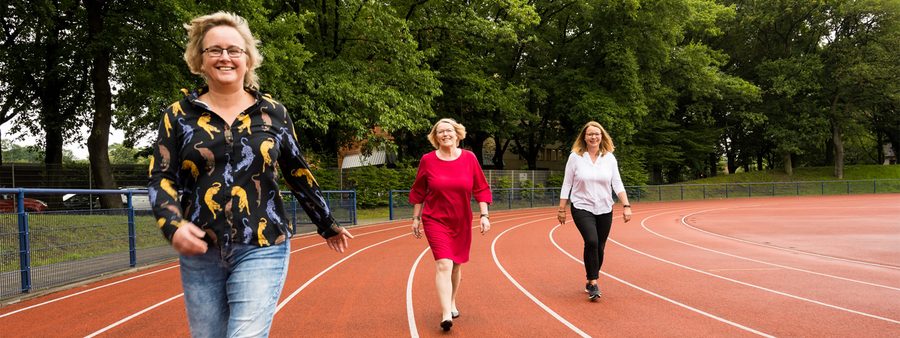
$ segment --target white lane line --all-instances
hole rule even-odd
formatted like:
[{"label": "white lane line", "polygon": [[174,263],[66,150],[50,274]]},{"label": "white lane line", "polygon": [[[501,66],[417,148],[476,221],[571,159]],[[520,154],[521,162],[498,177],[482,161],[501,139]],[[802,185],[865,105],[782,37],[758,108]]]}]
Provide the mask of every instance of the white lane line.
[{"label": "white lane line", "polygon": [[149,307],[142,310],[122,319],[121,320],[110,325],[84,337],[86,338],[90,338],[94,337],[128,321],[141,315],[153,309],[183,296],[185,294],[181,293],[168,299]]},{"label": "white lane line", "polygon": [[128,278],[89,289],[61,297],[53,299],[7,313],[0,315],[0,319],[20,312],[39,307],[59,301],[77,296],[115,285],[127,282],[136,279],[144,277],[164,271],[178,267],[180,265],[176,265],[164,268]]},{"label": "white lane line", "polygon": [[[707,251],[731,257],[784,269],[792,270],[845,281],[888,289],[900,292],[900,288],[833,275],[804,269],[769,262],[719,251],[675,239],[658,233],[652,230],[642,222],[642,227],[649,232],[659,237],[675,242]],[[884,267],[896,269],[895,267],[884,266],[866,262],[862,262],[834,257],[799,251],[762,244],[722,235],[695,228],[686,223],[685,218],[694,214],[683,216],[680,222],[687,227],[697,231],[727,239],[785,251],[833,259],[866,265]],[[711,210],[709,210],[693,213],[695,214]]]},{"label": "white lane line", "polygon": [[313,282],[326,273],[340,264],[356,255],[373,247],[398,239],[411,236],[410,234],[404,232],[404,234],[390,238],[380,242],[372,244],[364,248],[358,250],[348,255],[317,274],[306,282],[293,292],[278,305],[275,312],[277,314],[281,309],[304,289]]},{"label": "white lane line", "polygon": [[[95,335],[101,333],[124,323],[161,305],[183,296],[183,292],[164,301],[139,311],[108,326],[91,335]],[[324,245],[324,241],[319,243],[314,244],[291,251],[292,254],[303,250],[312,248],[317,246]],[[393,227],[395,228],[384,229],[356,235],[358,236],[362,236],[384,231],[385,230],[395,229],[401,227]],[[285,304],[283,303],[276,309],[276,313]],[[309,284],[313,280],[309,280],[303,287]],[[316,276],[314,279],[325,272],[325,271]],[[335,264],[335,265],[343,261],[342,260]],[[365,250],[364,248],[359,251]],[[179,267],[177,265],[173,267]],[[349,258],[351,255],[346,258]]]},{"label": "white lane line", "polygon": [[783,270],[779,268],[724,268],[722,269],[707,269],[707,271],[713,272],[734,271],[774,271]]},{"label": "white lane line", "polygon": [[[863,312],[830,304],[815,300],[772,289],[715,274],[657,257],[630,247],[610,238],[609,240],[618,245],[624,248],[656,260],[663,262],[685,269],[697,272],[709,276],[717,278],[753,288],[765,291],[790,298],[807,302],[838,310],[847,312],[871,318],[885,321],[897,324],[900,324],[900,321],[893,319]],[[650,218],[663,214],[675,212],[676,211],[660,213],[646,217],[642,221],[642,226]]]},{"label": "white lane line", "polygon": [[[765,337],[774,337],[774,336],[731,321],[726,319],[687,305],[636,285],[608,273],[600,271],[600,273],[619,282],[646,293],[663,300],[699,314],[738,328]],[[558,245],[553,236],[554,232],[561,226],[557,225],[549,233],[550,240],[559,251],[581,264],[585,264],[583,261],[575,257]]]},{"label": "white lane line", "polygon": [[[2,318],[21,312],[46,305],[62,300],[99,290],[104,288],[151,275],[163,271],[179,267],[181,265],[177,264],[172,266],[135,276],[125,279],[107,284],[102,285],[58,298],[53,299],[37,304],[33,305],[4,314],[0,314],[0,318]],[[392,227],[361,234],[355,236],[362,236],[370,234],[404,227],[408,227],[408,225],[404,225],[402,226]],[[317,246],[324,245],[324,242],[318,243],[291,251],[291,254]],[[303,235],[292,237],[291,240],[297,240],[303,238],[312,237],[312,236]],[[368,225],[367,226],[357,227],[353,227],[358,229],[361,228],[372,227]]]},{"label": "white lane line", "polygon": [[408,279],[406,291],[406,304],[407,312],[410,334],[412,338],[418,338],[419,336],[416,324],[413,305],[412,300],[412,289],[414,276],[418,266],[424,255],[431,249],[427,247],[417,258],[411,268]]},{"label": "white lane line", "polygon": [[[417,258],[411,268],[407,283],[406,296],[406,302],[409,328],[411,337],[419,337],[419,335],[415,321],[414,308],[412,302],[412,288],[415,272],[423,257],[431,248],[427,247]],[[495,221],[492,225],[531,217],[538,215],[543,214],[543,210],[541,213],[535,213],[535,215],[529,215],[504,219]],[[474,226],[471,228],[479,228],[480,226]]]},{"label": "white lane line", "polygon": [[527,222],[510,228],[502,232],[492,241],[491,248],[492,257],[496,265],[499,269],[507,278],[511,283],[536,304],[581,337],[591,337],[561,316],[539,300],[516,281],[504,268],[497,257],[496,246],[497,241],[505,234],[510,231],[525,225],[551,219],[552,217]]},{"label": "white lane line", "polygon": [[[726,209],[728,208],[720,208],[718,209],[712,209],[695,212],[682,217],[681,222],[683,225],[693,230],[715,236],[731,240],[754,245],[805,255],[836,260],[857,264],[872,266],[896,270],[900,270],[900,267],[882,264],[851,259],[827,255],[781,247],[747,240],[735,237],[728,236],[701,229],[687,223],[686,218],[697,214],[713,211]],[[875,286],[881,286],[883,285],[869,284]],[[896,288],[888,287],[896,290],[900,290]],[[868,284],[865,281],[860,283]],[[856,280],[846,279],[850,281],[854,281]]]}]

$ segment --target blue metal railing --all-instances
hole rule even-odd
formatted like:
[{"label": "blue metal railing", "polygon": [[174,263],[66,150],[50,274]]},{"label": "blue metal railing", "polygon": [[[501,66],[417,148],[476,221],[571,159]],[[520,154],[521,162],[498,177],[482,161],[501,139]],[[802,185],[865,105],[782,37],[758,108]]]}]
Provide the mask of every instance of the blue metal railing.
[{"label": "blue metal railing", "polygon": [[[824,195],[878,193],[900,193],[900,179],[875,179],[871,180],[811,181],[783,182],[702,184],[635,186],[625,186],[630,202],[651,201],[665,201],[774,196]],[[509,189],[492,189],[494,201],[491,209],[511,209],[558,205],[560,188],[509,188]],[[411,217],[412,206],[408,202],[409,190],[391,190],[389,197],[389,216],[391,220]]]},{"label": "blue metal railing", "polygon": [[[69,283],[101,274],[175,257],[175,253],[161,235],[149,209],[149,202],[135,203],[135,197],[147,195],[147,189],[48,189],[0,188],[0,196],[6,197],[0,215],[0,299],[10,296]],[[343,224],[357,224],[356,192],[352,190],[322,192],[337,221]],[[285,198],[285,208],[296,233],[298,225],[312,224],[289,192],[281,192]],[[111,194],[124,196],[122,208],[104,209],[95,208],[94,196]],[[63,201],[65,194],[88,194],[87,208],[75,209]],[[126,249],[128,253],[127,263],[121,260]],[[47,203],[36,201],[33,197],[44,199]]]}]

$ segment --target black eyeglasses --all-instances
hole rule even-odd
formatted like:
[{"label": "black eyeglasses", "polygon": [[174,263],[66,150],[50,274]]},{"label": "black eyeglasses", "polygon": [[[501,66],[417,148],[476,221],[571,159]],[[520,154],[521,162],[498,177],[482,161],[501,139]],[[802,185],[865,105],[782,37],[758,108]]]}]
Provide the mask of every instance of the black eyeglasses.
[{"label": "black eyeglasses", "polygon": [[242,48],[232,46],[226,49],[219,47],[211,47],[203,49],[201,53],[204,53],[211,57],[220,57],[227,52],[228,56],[232,58],[237,58],[242,56],[244,52]]}]

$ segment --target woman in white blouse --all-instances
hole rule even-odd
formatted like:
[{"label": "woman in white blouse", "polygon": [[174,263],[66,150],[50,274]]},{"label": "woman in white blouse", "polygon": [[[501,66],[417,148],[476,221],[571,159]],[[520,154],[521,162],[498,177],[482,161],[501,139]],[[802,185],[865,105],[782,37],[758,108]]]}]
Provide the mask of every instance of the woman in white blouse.
[{"label": "woman in white blouse", "polygon": [[623,217],[625,222],[630,221],[632,213],[626,192],[620,176],[617,161],[613,154],[614,148],[613,142],[606,131],[598,122],[590,121],[584,125],[574,143],[566,165],[564,181],[561,190],[559,207],[557,216],[560,224],[565,224],[567,203],[571,200],[572,218],[584,240],[584,261],[587,281],[585,289],[592,301],[598,299],[601,294],[597,282],[604,255],[604,248],[611,228],[613,200],[612,195],[613,190],[623,204]]}]

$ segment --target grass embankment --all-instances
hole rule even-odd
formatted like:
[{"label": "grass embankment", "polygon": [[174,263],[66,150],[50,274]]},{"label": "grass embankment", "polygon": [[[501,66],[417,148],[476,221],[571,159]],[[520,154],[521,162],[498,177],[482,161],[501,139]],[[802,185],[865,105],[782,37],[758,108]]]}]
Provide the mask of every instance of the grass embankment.
[{"label": "grass embankment", "polygon": [[[813,167],[795,168],[792,176],[784,173],[783,169],[778,169],[761,171],[741,172],[728,175],[723,175],[680,183],[683,184],[709,184],[732,183],[777,182],[820,181],[829,181],[838,180],[833,174],[834,168],[830,167]],[[900,179],[900,165],[856,165],[845,167],[843,180]]]}]

